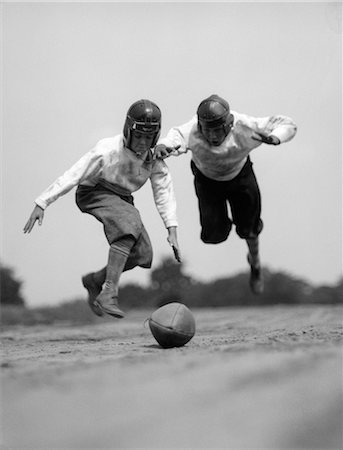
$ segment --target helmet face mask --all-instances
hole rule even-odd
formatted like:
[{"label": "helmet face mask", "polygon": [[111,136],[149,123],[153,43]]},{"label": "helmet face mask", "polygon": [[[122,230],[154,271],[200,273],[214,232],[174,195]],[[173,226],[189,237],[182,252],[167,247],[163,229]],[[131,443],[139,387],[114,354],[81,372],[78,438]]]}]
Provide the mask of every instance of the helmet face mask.
[{"label": "helmet face mask", "polygon": [[144,134],[148,141],[152,137],[150,148],[155,146],[161,131],[161,112],[158,106],[149,100],[143,99],[134,103],[129,109],[127,114],[123,132],[126,146],[131,149],[133,135],[138,138]]}]

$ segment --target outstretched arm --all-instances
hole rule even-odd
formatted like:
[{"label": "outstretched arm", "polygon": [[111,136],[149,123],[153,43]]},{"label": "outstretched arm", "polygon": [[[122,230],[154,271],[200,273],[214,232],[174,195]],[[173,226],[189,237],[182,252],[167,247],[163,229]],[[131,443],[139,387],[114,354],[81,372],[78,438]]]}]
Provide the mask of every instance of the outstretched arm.
[{"label": "outstretched arm", "polygon": [[170,129],[165,138],[159,140],[157,145],[154,150],[155,158],[164,159],[171,155],[178,156],[188,151],[188,147],[187,147],[190,134],[193,128],[197,124],[197,119],[195,115],[191,120],[181,126],[177,126]]},{"label": "outstretched arm", "polygon": [[280,139],[277,137],[271,134],[270,135],[263,133],[254,131],[251,137],[254,140],[271,145],[279,145],[280,143]]},{"label": "outstretched arm", "polygon": [[151,182],[155,203],[158,211],[168,231],[168,235],[167,239],[173,250],[175,259],[179,262],[181,262],[180,250],[177,238],[177,228],[176,203],[172,180],[167,166],[163,160],[154,160],[154,168],[151,177]]},{"label": "outstretched arm", "polygon": [[97,176],[102,169],[102,147],[98,143],[92,150],[88,152],[82,157],[70,168],[62,175],[58,178],[43,192],[35,199],[35,203],[44,209],[59,198],[67,193],[82,181],[88,178]]},{"label": "outstretched arm", "polygon": [[179,145],[175,147],[166,146],[165,144],[159,144],[155,147],[154,152],[154,159],[164,159],[171,155],[172,154],[178,154],[177,151],[181,146]]},{"label": "outstretched arm", "polygon": [[297,127],[293,120],[287,116],[277,115],[261,118],[256,118],[245,116],[244,124],[249,126],[252,131],[251,139],[271,145],[278,145],[290,141],[295,135],[297,131]]},{"label": "outstretched arm", "polygon": [[24,233],[30,233],[34,226],[37,220],[39,225],[42,225],[44,216],[44,210],[40,206],[36,205],[33,210],[28,220],[23,229]]},{"label": "outstretched arm", "polygon": [[180,250],[177,238],[177,227],[175,226],[170,226],[172,227],[168,227],[168,235],[167,239],[173,250],[175,259],[179,262],[181,262],[181,257]]}]

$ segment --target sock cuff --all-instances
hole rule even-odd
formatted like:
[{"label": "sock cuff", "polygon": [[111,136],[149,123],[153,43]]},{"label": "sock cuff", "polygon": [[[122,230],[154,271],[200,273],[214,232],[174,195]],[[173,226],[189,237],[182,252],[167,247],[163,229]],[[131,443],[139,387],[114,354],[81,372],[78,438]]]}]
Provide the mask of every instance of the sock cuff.
[{"label": "sock cuff", "polygon": [[125,238],[123,238],[119,240],[112,243],[110,247],[115,251],[125,256],[129,256],[130,253],[135,241],[133,238],[129,237]]}]

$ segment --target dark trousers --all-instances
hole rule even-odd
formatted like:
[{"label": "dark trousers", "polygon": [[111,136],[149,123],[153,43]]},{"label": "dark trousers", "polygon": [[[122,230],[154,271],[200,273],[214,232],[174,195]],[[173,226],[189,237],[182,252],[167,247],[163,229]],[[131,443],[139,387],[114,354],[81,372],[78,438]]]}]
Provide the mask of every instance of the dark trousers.
[{"label": "dark trousers", "polygon": [[[191,162],[191,168],[194,175],[194,184],[199,207],[201,230],[201,240],[206,243],[216,244],[225,241],[229,235],[233,224],[235,225],[238,236],[244,239],[251,239],[257,237],[263,227],[263,223],[260,217],[261,211],[261,195],[249,156],[240,173],[233,180],[227,181],[218,181],[210,179],[201,173],[192,160]],[[230,206],[232,219],[229,217],[228,202]]]}]

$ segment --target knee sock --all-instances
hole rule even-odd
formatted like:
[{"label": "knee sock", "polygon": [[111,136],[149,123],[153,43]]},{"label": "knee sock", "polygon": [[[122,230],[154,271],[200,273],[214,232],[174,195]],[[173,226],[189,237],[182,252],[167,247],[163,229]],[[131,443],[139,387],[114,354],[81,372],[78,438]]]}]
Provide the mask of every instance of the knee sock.
[{"label": "knee sock", "polygon": [[119,279],[122,273],[131,250],[131,249],[135,242],[134,238],[124,238],[111,244],[109,251],[108,262],[106,269],[106,272],[104,288],[116,291],[116,293],[118,289]]},{"label": "knee sock", "polygon": [[108,259],[108,265],[104,267],[98,271],[93,273],[94,280],[97,284],[102,286],[105,282],[107,280],[111,277],[110,271],[107,277],[108,268],[110,269],[111,263],[114,259],[114,255],[117,252],[117,253],[127,257],[130,253],[131,249],[135,242],[133,238],[127,237],[129,238],[124,238],[112,244],[110,248],[110,251],[113,255],[109,254]]},{"label": "knee sock", "polygon": [[125,237],[121,239],[112,243],[110,247],[112,249],[117,252],[122,254],[127,257],[128,257],[133,246],[135,242],[135,240],[131,237]]}]

